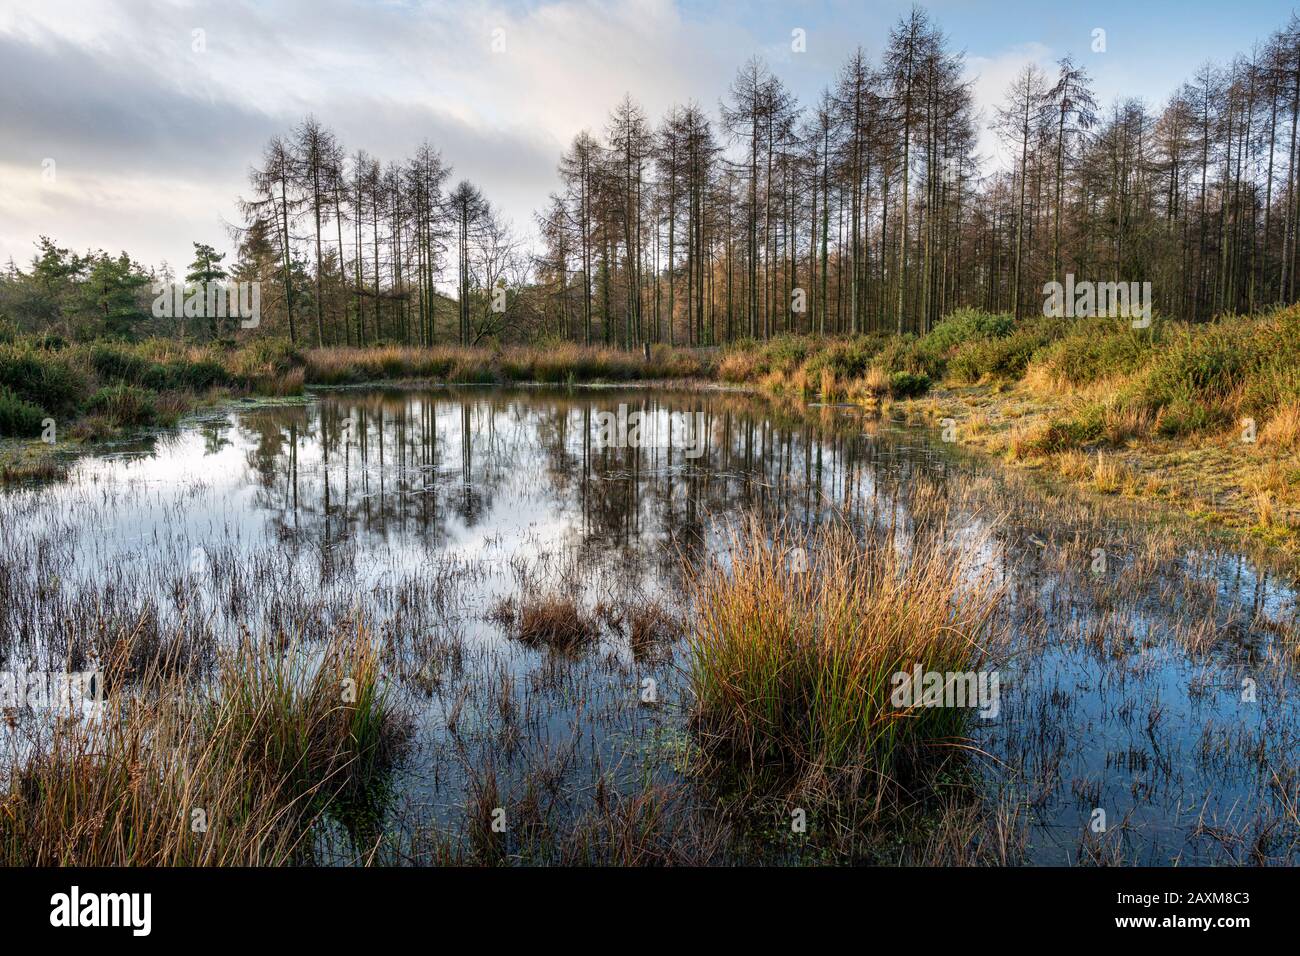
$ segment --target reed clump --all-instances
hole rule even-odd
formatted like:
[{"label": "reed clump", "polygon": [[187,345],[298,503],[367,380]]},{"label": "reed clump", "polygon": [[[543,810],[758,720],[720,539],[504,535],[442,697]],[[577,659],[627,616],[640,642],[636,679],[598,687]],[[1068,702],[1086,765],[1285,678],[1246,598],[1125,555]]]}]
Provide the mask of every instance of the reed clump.
[{"label": "reed clump", "polygon": [[955,707],[898,706],[894,691],[905,673],[972,671],[981,667],[998,591],[987,578],[973,571],[973,552],[943,545],[941,535],[922,536],[907,551],[888,534],[864,544],[840,526],[821,530],[802,545],[786,534],[769,537],[754,523],[732,534],[729,564],[705,571],[694,588],[694,628],[689,640],[688,668],[695,701],[695,721],[713,768],[735,772],[760,789],[822,794],[880,793],[912,777],[938,749],[956,747],[964,738],[969,712]]},{"label": "reed clump", "polygon": [[293,645],[280,650],[246,641],[223,658],[212,686],[201,690],[157,669],[129,691],[108,675],[107,685],[123,689],[109,694],[101,716],[68,715],[52,721],[47,735],[25,755],[14,755],[0,791],[0,864],[14,866],[281,865],[309,860],[313,827],[345,798],[371,785],[404,740],[402,724],[381,685],[378,646],[358,627],[319,649]]},{"label": "reed clump", "polygon": [[547,647],[562,651],[573,651],[587,646],[599,639],[600,627],[596,619],[585,611],[572,596],[554,591],[532,591],[523,595],[518,602],[508,599],[499,602],[487,616],[509,633],[513,638],[530,647]]}]

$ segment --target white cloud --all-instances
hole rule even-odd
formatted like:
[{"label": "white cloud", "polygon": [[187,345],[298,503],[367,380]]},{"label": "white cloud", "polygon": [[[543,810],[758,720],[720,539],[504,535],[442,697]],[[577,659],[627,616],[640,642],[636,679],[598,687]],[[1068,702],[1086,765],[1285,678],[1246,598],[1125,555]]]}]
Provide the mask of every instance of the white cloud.
[{"label": "white cloud", "polygon": [[[0,10],[0,167],[8,173],[0,192],[7,214],[0,222],[0,256],[27,261],[38,232],[74,248],[126,249],[144,262],[182,264],[194,239],[226,245],[220,223],[237,218],[237,197],[268,136],[286,132],[309,111],[336,130],[350,152],[362,147],[386,161],[406,157],[426,138],[441,150],[457,176],[472,179],[525,231],[552,188],[560,152],[580,129],[602,130],[612,107],[629,91],[655,122],[671,104],[694,99],[712,114],[740,64],[756,52],[765,55],[806,104],[834,79],[843,56],[860,42],[874,56],[901,6],[757,7],[723,1],[704,9],[663,0],[545,0],[527,4],[495,0],[358,3],[347,0],[273,0],[216,4],[202,0],[8,0]],[[1057,54],[1039,42],[967,58],[976,102],[990,121],[1013,76],[1028,61],[1050,69]],[[36,175],[45,156],[57,158],[60,176],[58,197],[42,192]],[[790,29],[808,29],[808,53],[789,54]],[[1001,155],[995,135],[984,127],[979,144],[986,155]],[[504,30],[505,52],[490,49],[494,28]],[[192,30],[204,29],[205,50],[192,50]]]},{"label": "white cloud", "polygon": [[997,116],[997,109],[1005,104],[1008,90],[1016,77],[1028,64],[1036,64],[1050,77],[1054,74],[1058,55],[1040,43],[1030,43],[1014,47],[993,57],[971,57],[967,59],[968,77],[972,84],[972,95],[975,107],[980,116],[977,151],[989,161],[985,168],[991,173],[994,168],[1009,169],[1012,165],[1012,157],[1006,145],[991,126]]}]

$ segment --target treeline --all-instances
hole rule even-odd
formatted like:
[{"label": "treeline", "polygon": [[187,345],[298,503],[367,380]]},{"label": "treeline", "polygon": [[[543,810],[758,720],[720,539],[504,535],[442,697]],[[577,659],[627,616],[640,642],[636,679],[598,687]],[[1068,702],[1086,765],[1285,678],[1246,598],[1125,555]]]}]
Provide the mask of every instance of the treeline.
[{"label": "treeline", "polygon": [[1042,286],[1069,273],[1096,281],[1150,281],[1158,311],[1195,320],[1296,300],[1300,206],[1296,136],[1300,102],[1300,23],[1295,18],[1256,49],[1221,67],[1206,65],[1156,113],[1137,99],[1098,108],[1086,68],[1067,56],[1049,74],[1031,64],[1017,76],[992,120],[1011,158],[1011,169],[994,172],[976,151],[977,122],[961,56],[923,10],[916,8],[893,28],[878,64],[856,51],[813,104],[804,105],[757,59],[743,65],[714,118],[696,103],[676,107],[654,126],[630,97],[615,107],[602,140],[585,131],[576,137],[558,165],[563,185],[538,218],[546,246],[537,264],[551,328],[575,340],[630,344],[645,340],[700,344],[785,332],[927,332],[939,317],[962,305],[1025,316],[1042,310]]},{"label": "treeline", "polygon": [[168,265],[147,269],[124,253],[115,257],[101,251],[78,254],[43,236],[27,272],[10,262],[0,276],[0,325],[14,325],[19,332],[53,332],[72,338],[140,338],[161,334],[210,341],[239,337],[239,321],[223,314],[158,318],[151,309],[157,283],[260,282],[261,292],[257,334],[281,335],[300,345],[474,344],[527,333],[534,323],[535,291],[529,287],[530,260],[508,224],[472,183],[463,180],[450,187],[451,169],[427,142],[408,161],[384,164],[361,149],[348,157],[333,131],[309,116],[287,137],[273,137],[249,175],[250,195],[239,200],[245,223],[231,229],[237,252],[233,263],[207,243],[194,242],[194,258],[181,280]]},{"label": "treeline", "polygon": [[[1297,300],[1300,220],[1300,21],[1295,17],[1247,55],[1201,69],[1156,112],[1137,99],[1099,107],[1086,68],[1068,56],[1048,72],[1029,64],[1016,78],[991,121],[1004,142],[1011,168],[999,169],[977,152],[978,123],[962,56],[923,10],[915,8],[892,28],[878,63],[857,50],[812,104],[802,104],[760,59],[744,63],[713,114],[696,102],[674,107],[655,124],[629,94],[618,103],[600,135],[582,130],[559,160],[560,187],[536,215],[540,245],[530,252],[472,182],[452,183],[452,170],[427,141],[406,161],[385,163],[361,149],[349,154],[335,134],[313,117],[268,143],[251,176],[233,263],[200,242],[185,281],[261,281],[262,330],[308,345],[441,344],[552,338],[629,348],[648,342],[698,346],[792,332],[926,332],[960,306],[1025,316],[1041,311],[1047,281],[1150,282],[1158,312],[1193,321]],[[0,278],[0,313],[24,325],[88,328],[126,337],[150,329],[147,281],[172,277],[102,253],[76,256],[45,239],[29,273],[11,266]],[[186,335],[221,338],[238,332],[216,319],[187,328]]]},{"label": "treeline", "polygon": [[[361,149],[349,156],[335,134],[313,117],[306,118],[288,138],[274,137],[264,150],[261,164],[250,171],[251,198],[240,201],[248,223],[240,232],[240,259],[257,263],[257,275],[280,288],[271,301],[270,326],[283,328],[291,340],[323,345],[478,343],[530,325],[529,260],[512,228],[468,179],[450,186],[452,170],[434,147],[425,141],[409,161],[384,163]],[[438,292],[454,267],[453,299]]]}]

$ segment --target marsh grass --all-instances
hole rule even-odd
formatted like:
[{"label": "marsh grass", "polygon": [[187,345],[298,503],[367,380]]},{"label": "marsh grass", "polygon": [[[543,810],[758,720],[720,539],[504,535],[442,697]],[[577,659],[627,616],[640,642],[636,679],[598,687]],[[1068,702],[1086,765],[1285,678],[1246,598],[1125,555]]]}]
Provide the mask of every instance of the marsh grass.
[{"label": "marsh grass", "polygon": [[6,485],[59,480],[65,478],[68,472],[67,462],[48,449],[45,445],[8,447],[0,450],[0,485]]},{"label": "marsh grass", "polygon": [[312,829],[339,801],[368,787],[394,756],[403,738],[401,724],[380,684],[377,647],[360,627],[311,652],[294,645],[279,653],[248,641],[223,658],[215,684],[203,690],[156,668],[131,687],[107,674],[110,692],[102,718],[69,716],[52,722],[49,733],[11,767],[0,795],[0,860],[6,865],[148,866],[157,865],[277,865],[303,861],[309,853]]},{"label": "marsh grass", "polygon": [[61,432],[86,441],[109,437],[124,429],[173,424],[181,415],[214,398],[253,391],[281,395],[301,391],[302,375],[294,369],[296,351],[276,340],[257,340],[239,349],[223,342],[199,346],[176,340],[157,338],[134,342],[107,340],[65,343],[53,349],[44,338],[27,336],[0,344],[0,436],[35,436],[40,419],[47,415],[55,418]]},{"label": "marsh grass", "polygon": [[562,651],[574,651],[587,646],[600,639],[600,627],[596,619],[585,611],[572,596],[552,591],[543,592],[531,591],[522,596],[518,602],[508,598],[499,602],[489,611],[488,618],[503,628],[514,638],[530,648],[547,647]]},{"label": "marsh grass", "polygon": [[431,348],[392,346],[373,348],[330,348],[304,352],[304,371],[307,384],[337,385],[405,379],[467,384],[501,384],[517,382],[560,384],[570,381],[625,381],[711,377],[714,371],[708,359],[695,353],[659,346],[652,348],[648,362],[640,352],[580,346],[566,343],[540,344],[534,347],[508,347],[502,348],[439,346]]},{"label": "marsh grass", "polygon": [[[962,746],[969,713],[953,707],[896,707],[891,701],[895,673],[978,670],[985,660],[983,645],[996,602],[996,589],[981,575],[972,575],[970,553],[956,553],[933,535],[906,553],[887,535],[864,545],[841,527],[820,530],[804,545],[786,533],[770,537],[752,523],[732,534],[729,565],[712,567],[699,578],[694,590],[694,628],[689,640],[688,665],[698,731],[715,768],[738,773],[757,789],[827,796],[881,794],[921,773],[936,750]],[[797,546],[807,550],[807,571],[788,558]]]}]

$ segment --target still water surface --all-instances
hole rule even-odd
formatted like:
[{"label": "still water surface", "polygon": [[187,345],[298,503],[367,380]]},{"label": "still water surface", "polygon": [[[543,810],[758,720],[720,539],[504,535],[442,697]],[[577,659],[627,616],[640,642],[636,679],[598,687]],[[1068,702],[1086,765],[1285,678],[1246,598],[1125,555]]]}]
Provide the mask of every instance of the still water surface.
[{"label": "still water surface", "polygon": [[[628,609],[659,604],[680,623],[688,620],[686,568],[725,555],[728,528],[745,513],[806,528],[837,517],[909,529],[921,487],[945,502],[949,535],[971,536],[1007,587],[999,624],[1006,636],[991,661],[1002,677],[999,714],[970,725],[988,814],[1007,813],[1027,832],[1026,859],[1040,863],[1072,863],[1099,807],[1111,831],[1103,845],[1140,864],[1294,860],[1297,738],[1292,658],[1281,636],[1296,628],[1296,592],[1241,555],[1131,519],[1116,510],[1064,503],[1017,479],[991,472],[926,429],[871,422],[852,409],[791,409],[731,393],[601,389],[484,389],[330,391],[301,404],[237,407],[194,420],[178,430],[81,458],[65,484],[10,493],[3,502],[8,542],[46,548],[64,589],[96,593],[111,613],[148,613],[201,631],[217,644],[240,634],[314,634],[359,619],[389,638],[388,680],[416,721],[412,747],[382,801],[380,827],[406,827],[411,819],[456,827],[471,779],[489,764],[505,792],[536,780],[541,766],[577,814],[597,779],[632,790],[650,780],[690,784],[680,757],[690,749],[682,643],[635,652],[624,637]],[[570,656],[521,647],[507,636],[493,611],[503,599],[554,588],[566,590],[607,625],[598,648]],[[622,424],[629,412],[641,413],[639,438],[626,442]],[[639,701],[646,677],[656,681],[658,707]],[[502,719],[502,697],[516,709],[513,720]]]}]

